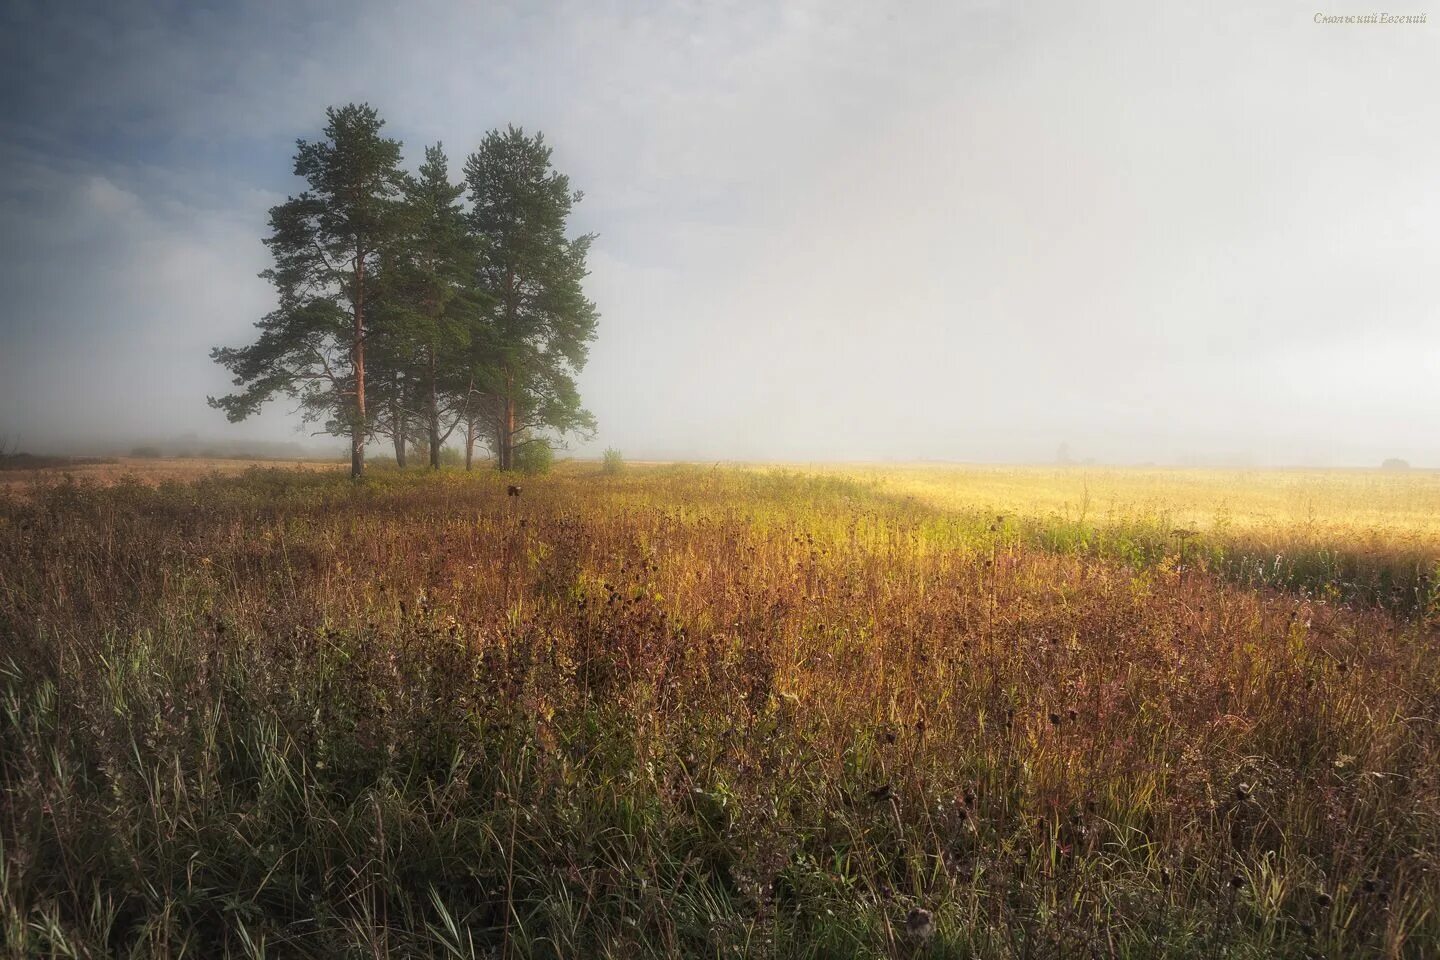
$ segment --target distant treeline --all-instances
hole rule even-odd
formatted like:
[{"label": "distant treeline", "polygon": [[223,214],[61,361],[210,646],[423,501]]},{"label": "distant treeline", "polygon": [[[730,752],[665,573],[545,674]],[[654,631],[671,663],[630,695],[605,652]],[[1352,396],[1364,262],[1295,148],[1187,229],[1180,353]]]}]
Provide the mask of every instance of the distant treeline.
[{"label": "distant treeline", "polygon": [[428,147],[417,175],[401,169],[401,142],[380,136],[383,122],[368,104],[329,109],[322,140],[298,141],[294,170],[309,188],[270,210],[271,268],[261,274],[275,286],[279,305],[257,323],[259,337],[249,346],[216,348],[211,355],[232,373],[239,392],[209,401],[235,421],[246,419],[276,394],[297,398],[302,416],[350,439],[352,476],[363,475],[365,446],[372,437],[388,438],[402,467],[410,443],[426,449],[430,466],[439,467],[442,447],[456,430],[462,431],[467,469],[478,440],[491,448],[500,469],[519,467],[529,454],[547,453],[553,436],[593,433],[594,419],[582,406],[574,378],[586,361],[599,314],[582,287],[592,235],[568,236],[568,217],[581,196],[554,167],[543,136],[512,127],[488,133],[465,163],[463,184],[452,184],[442,145]]}]

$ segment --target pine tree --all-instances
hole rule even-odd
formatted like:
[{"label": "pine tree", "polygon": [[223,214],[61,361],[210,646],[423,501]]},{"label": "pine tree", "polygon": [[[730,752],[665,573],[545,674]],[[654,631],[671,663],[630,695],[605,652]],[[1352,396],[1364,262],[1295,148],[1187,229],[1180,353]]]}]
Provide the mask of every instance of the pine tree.
[{"label": "pine tree", "polygon": [[476,245],[467,228],[466,215],[459,202],[464,188],[450,182],[448,162],[441,144],[427,148],[418,176],[407,181],[405,196],[407,216],[404,264],[401,275],[403,314],[401,325],[411,345],[411,376],[430,467],[438,470],[441,448],[461,420],[471,385],[472,367],[485,361],[475,355],[476,332],[483,295],[476,285]]},{"label": "pine tree", "polygon": [[307,420],[327,417],[327,430],[350,435],[352,476],[358,478],[364,473],[364,449],[371,425],[366,393],[367,308],[375,291],[381,258],[394,242],[400,223],[398,198],[405,179],[399,166],[401,143],[380,135],[383,122],[371,106],[353,104],[328,110],[323,140],[297,142],[294,171],[310,188],[270,210],[271,235],[266,241],[275,265],[261,274],[276,287],[280,305],[256,324],[261,334],[249,347],[213,349],[212,357],[232,373],[240,392],[209,401],[234,421],[246,419],[277,393],[299,398]]},{"label": "pine tree", "polygon": [[489,421],[499,468],[507,471],[515,466],[515,450],[524,444],[547,442],[543,432],[593,432],[594,418],[581,404],[574,377],[584,366],[599,317],[594,304],[584,296],[582,284],[587,272],[586,259],[593,235],[567,238],[568,217],[583,195],[571,191],[568,178],[554,170],[543,135],[530,136],[512,126],[504,132],[491,131],[466,163],[465,172],[472,208],[469,225],[480,246],[479,286],[489,300],[480,336],[473,338],[472,374],[476,377],[470,415]]}]

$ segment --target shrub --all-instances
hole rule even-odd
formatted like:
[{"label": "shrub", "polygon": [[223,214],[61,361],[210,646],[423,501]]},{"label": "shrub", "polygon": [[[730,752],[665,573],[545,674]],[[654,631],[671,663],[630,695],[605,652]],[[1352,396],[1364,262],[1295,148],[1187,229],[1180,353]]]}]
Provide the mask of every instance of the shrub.
[{"label": "shrub", "polygon": [[607,448],[604,452],[602,458],[602,471],[606,474],[619,474],[623,469],[625,464],[622,453],[618,449],[612,448]]},{"label": "shrub", "polygon": [[162,457],[162,453],[160,449],[153,446],[144,445],[133,448],[129,455],[134,458],[157,459]]},{"label": "shrub", "polygon": [[514,450],[513,460],[515,469],[526,475],[542,475],[551,471],[555,454],[547,441],[541,439],[523,443]]},{"label": "shrub", "polygon": [[464,466],[464,455],[463,451],[457,448],[449,446],[441,447],[439,460],[442,467]]}]

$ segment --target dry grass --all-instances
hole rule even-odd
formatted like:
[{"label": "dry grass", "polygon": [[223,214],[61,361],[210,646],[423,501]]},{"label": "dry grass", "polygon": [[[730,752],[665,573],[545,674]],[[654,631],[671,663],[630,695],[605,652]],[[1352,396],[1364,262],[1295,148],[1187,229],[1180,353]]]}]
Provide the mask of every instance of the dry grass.
[{"label": "dry grass", "polygon": [[1125,523],[1153,519],[1176,526],[1210,533],[1290,531],[1353,541],[1383,540],[1404,545],[1424,544],[1440,552],[1440,471],[1418,470],[1200,469],[1176,468],[923,466],[822,466],[808,469],[852,478],[887,493],[915,497],[940,508],[955,510],[993,510],[1104,523]]},{"label": "dry grass", "polygon": [[333,470],[348,469],[348,461],[288,461],[278,464],[274,461],[246,459],[204,458],[146,458],[120,457],[28,469],[14,469],[0,472],[0,489],[18,497],[37,484],[48,484],[67,476],[86,482],[109,485],[124,479],[131,479],[153,486],[166,482],[187,482],[214,475],[235,476],[257,468],[271,468],[282,466],[287,469],[306,470]]},{"label": "dry grass", "polygon": [[612,476],[578,464],[507,498],[502,477],[378,474],[361,486],[323,473],[265,471],[189,484],[60,485],[0,503],[0,844],[0,944],[16,955],[843,956],[1432,956],[1439,946],[1440,678],[1434,621],[1311,594],[1239,587],[1187,538],[1157,541],[1160,553],[1122,557],[1116,537],[1075,540],[1080,517],[997,521],[989,511],[947,511],[885,479],[731,469],[643,468]]}]

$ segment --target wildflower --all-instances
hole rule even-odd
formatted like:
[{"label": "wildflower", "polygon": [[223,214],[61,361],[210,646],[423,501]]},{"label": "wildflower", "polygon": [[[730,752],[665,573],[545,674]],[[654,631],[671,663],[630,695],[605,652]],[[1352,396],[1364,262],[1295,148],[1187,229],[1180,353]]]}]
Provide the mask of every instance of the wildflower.
[{"label": "wildflower", "polygon": [[927,909],[916,907],[911,910],[907,917],[905,926],[907,935],[919,943],[927,942],[934,935],[934,926],[932,913]]}]

